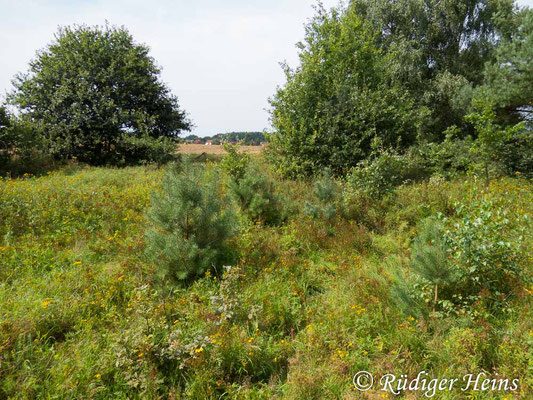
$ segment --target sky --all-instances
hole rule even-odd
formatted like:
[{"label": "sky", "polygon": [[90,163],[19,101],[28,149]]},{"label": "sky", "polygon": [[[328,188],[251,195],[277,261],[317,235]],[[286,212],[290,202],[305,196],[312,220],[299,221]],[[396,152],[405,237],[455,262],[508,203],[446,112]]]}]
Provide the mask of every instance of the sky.
[{"label": "sky", "polygon": [[[274,94],[277,86],[284,85],[284,75],[279,63],[286,60],[291,66],[297,65],[297,51],[295,44],[304,37],[304,24],[314,13],[315,0],[53,0],[0,0],[0,99],[12,89],[11,81],[16,73],[26,71],[30,60],[34,57],[37,50],[43,48],[52,41],[58,26],[77,24],[102,25],[107,21],[113,25],[126,26],[136,41],[148,45],[154,58],[162,69],[161,78],[178,98],[181,106],[189,115],[195,126],[191,133],[201,136],[234,131],[261,131],[268,127],[268,98]],[[326,8],[339,4],[337,0],[321,0]],[[533,0],[519,0],[518,4],[533,7]]]}]

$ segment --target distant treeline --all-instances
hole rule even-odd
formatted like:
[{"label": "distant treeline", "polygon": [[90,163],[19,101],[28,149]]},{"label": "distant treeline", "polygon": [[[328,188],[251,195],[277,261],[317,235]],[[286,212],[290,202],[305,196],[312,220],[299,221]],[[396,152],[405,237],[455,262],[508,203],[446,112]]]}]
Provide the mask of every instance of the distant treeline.
[{"label": "distant treeline", "polygon": [[225,142],[241,142],[245,145],[259,145],[263,142],[267,141],[263,133],[264,132],[231,132],[227,133],[221,133],[211,136],[204,137],[200,137],[196,135],[190,135],[182,139],[186,143],[191,143],[195,142],[200,143],[205,143],[209,140],[212,141],[212,144],[221,144]]}]

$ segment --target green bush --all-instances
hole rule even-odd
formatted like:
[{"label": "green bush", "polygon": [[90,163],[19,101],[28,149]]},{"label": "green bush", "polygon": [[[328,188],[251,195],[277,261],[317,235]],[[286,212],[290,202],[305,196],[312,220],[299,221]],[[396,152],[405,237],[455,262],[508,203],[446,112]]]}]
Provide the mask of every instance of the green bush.
[{"label": "green bush", "polygon": [[504,172],[510,175],[518,172],[524,176],[529,178],[533,178],[533,130],[524,130],[523,132],[514,135],[508,140],[498,146],[496,155]]},{"label": "green bush", "polygon": [[525,130],[526,126],[525,122],[521,122],[515,125],[502,126],[497,121],[496,114],[494,110],[494,106],[490,98],[481,97],[473,99],[473,104],[474,112],[465,116],[465,120],[472,124],[475,129],[477,136],[470,151],[479,157],[480,161],[478,164],[473,164],[473,167],[481,167],[484,172],[487,187],[490,180],[490,169],[497,159],[497,152],[500,147],[514,136],[518,135]]},{"label": "green bush", "polygon": [[470,168],[473,161],[474,155],[469,152],[472,145],[472,140],[470,137],[462,138],[456,138],[450,130],[449,133],[444,141],[437,143],[422,142],[410,148],[408,152],[413,164],[418,164],[418,170],[421,176],[438,175],[447,178],[451,178],[467,172]]},{"label": "green bush", "polygon": [[439,220],[431,218],[424,222],[411,247],[410,264],[417,280],[414,284],[406,284],[407,279],[399,278],[394,290],[398,302],[408,314],[429,315],[428,305],[435,312],[459,315],[466,314],[474,317],[479,316],[483,309],[489,312],[480,315],[484,317],[506,310],[513,297],[527,283],[521,268],[522,254],[520,249],[525,227],[516,230],[507,214],[491,202],[477,201],[465,206],[457,206],[455,219],[447,219],[441,216]]},{"label": "green bush", "polygon": [[373,155],[370,158],[363,161],[357,167],[353,168],[347,176],[346,194],[349,196],[365,195],[378,200],[394,190],[394,188],[405,180],[404,172],[405,158],[392,150],[375,150]]},{"label": "green bush", "polygon": [[189,281],[203,274],[211,268],[221,268],[228,259],[230,252],[226,242],[236,233],[237,225],[227,199],[221,195],[218,176],[205,174],[201,166],[192,164],[185,158],[183,165],[172,165],[163,179],[162,190],[153,194],[148,217],[152,225],[146,236],[147,252],[162,278],[175,282]]},{"label": "green bush", "polygon": [[0,108],[0,174],[7,174],[13,176],[17,176],[26,173],[37,174],[51,169],[54,163],[50,156],[42,151],[44,142],[37,125],[28,121],[10,116],[3,108]]},{"label": "green bush", "polygon": [[495,309],[506,304],[525,282],[520,264],[522,260],[521,244],[525,230],[525,224],[520,228],[514,226],[506,212],[490,201],[476,201],[465,206],[456,207],[457,220],[443,220],[446,224],[445,239],[448,245],[450,258],[457,266],[461,274],[455,299],[460,299],[469,296],[474,301],[480,300]]},{"label": "green bush", "polygon": [[314,203],[308,202],[305,205],[305,214],[314,218],[323,218],[329,221],[337,215],[337,210],[338,192],[339,188],[337,184],[330,174],[329,170],[326,170],[318,181],[314,184],[313,194],[316,200]]},{"label": "green bush", "polygon": [[122,138],[117,145],[117,150],[123,162],[127,164],[148,163],[152,163],[163,164],[172,160],[176,151],[177,147],[176,143],[173,139],[165,137],[154,138],[150,136],[146,135],[139,137],[128,135],[123,135]]},{"label": "green bush", "polygon": [[9,151],[13,144],[12,137],[10,129],[11,125],[10,119],[4,107],[0,107],[0,165],[6,165],[10,157]]},{"label": "green bush", "polygon": [[445,239],[443,226],[436,218],[428,218],[422,222],[420,229],[412,244],[411,249],[410,265],[413,272],[422,280],[413,286],[419,291],[414,291],[400,279],[392,290],[406,314],[427,316],[429,311],[426,306],[430,304],[433,312],[437,311],[439,303],[439,291],[441,300],[457,282],[458,276],[453,264],[448,261],[449,247]]},{"label": "green bush", "polygon": [[284,213],[282,200],[276,192],[274,184],[263,172],[262,173],[256,165],[247,169],[242,178],[238,181],[232,180],[229,185],[230,189],[241,208],[245,214],[250,220],[268,225],[276,225],[281,223],[284,219]]},{"label": "green bush", "polygon": [[223,144],[223,148],[227,153],[221,161],[220,164],[223,170],[227,172],[230,176],[234,180],[238,181],[243,178],[245,174],[250,162],[250,158],[249,154],[243,152],[239,153],[240,145],[227,142]]}]

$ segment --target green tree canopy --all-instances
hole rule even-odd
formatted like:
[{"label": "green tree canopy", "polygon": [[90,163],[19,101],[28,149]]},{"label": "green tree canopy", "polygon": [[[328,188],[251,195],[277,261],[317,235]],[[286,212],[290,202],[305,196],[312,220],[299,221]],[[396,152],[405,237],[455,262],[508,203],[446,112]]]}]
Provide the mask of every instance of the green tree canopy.
[{"label": "green tree canopy", "polygon": [[352,0],[350,6],[365,21],[369,22],[377,34],[377,40],[381,49],[388,53],[394,54],[390,66],[394,79],[406,87],[417,101],[417,105],[428,107],[431,111],[431,118],[427,119],[424,128],[425,136],[431,140],[440,140],[444,138],[443,131],[452,125],[461,125],[471,100],[472,89],[483,82],[483,70],[485,63],[494,60],[494,50],[504,31],[509,32],[516,11],[513,0]]},{"label": "green tree canopy", "polygon": [[285,86],[279,89],[271,100],[273,125],[276,131],[270,138],[270,151],[278,160],[278,164],[285,173],[313,173],[329,166],[337,173],[354,166],[368,155],[373,138],[379,136],[385,145],[408,145],[416,139],[423,112],[413,109],[413,101],[405,90],[392,82],[388,67],[390,60],[376,45],[375,35],[352,8],[345,11],[333,9],[330,13],[320,8],[318,14],[307,26],[305,39],[299,46],[300,65],[294,69],[284,66],[287,81]]},{"label": "green tree canopy", "polygon": [[496,105],[505,117],[510,117],[513,123],[517,120],[533,118],[533,11],[529,9],[523,9],[517,14],[515,19],[516,29],[502,35],[503,39],[496,50],[496,56],[494,61],[487,64],[485,70],[485,83],[483,90],[488,89]]},{"label": "green tree canopy", "polygon": [[[373,138],[378,137],[386,147],[406,147],[417,141],[438,142],[444,140],[448,128],[454,125],[461,128],[464,134],[477,134],[464,118],[470,112],[474,93],[484,82],[484,67],[503,57],[504,49],[496,51],[500,42],[517,43],[517,9],[512,0],[352,0],[348,5],[327,12],[319,6],[317,14],[306,27],[305,39],[299,46],[300,65],[293,69],[285,66],[286,84],[271,99],[273,125],[276,131],[271,139],[271,150],[282,170],[291,173],[312,173],[324,167],[331,167],[334,172],[346,170],[368,156]],[[524,49],[522,59],[526,59],[528,50]]]},{"label": "green tree canopy", "polygon": [[17,76],[14,81],[15,89],[9,98],[11,103],[19,107],[22,117],[35,123],[46,139],[50,152],[56,156],[67,157],[75,156],[86,161],[98,163],[111,161],[121,150],[120,142],[134,137],[157,138],[165,137],[174,138],[183,130],[190,130],[190,123],[167,86],[159,80],[160,69],[149,55],[149,47],[136,43],[126,29],[107,26],[103,27],[79,26],[60,28],[53,42],[44,49],[38,52],[36,58],[30,63],[28,72]]},{"label": "green tree canopy", "polygon": [[[11,146],[12,142],[9,134],[10,120],[9,116],[4,106],[0,106],[0,162],[5,164],[5,159],[7,159],[7,152]],[[2,167],[0,164],[0,170]]]}]

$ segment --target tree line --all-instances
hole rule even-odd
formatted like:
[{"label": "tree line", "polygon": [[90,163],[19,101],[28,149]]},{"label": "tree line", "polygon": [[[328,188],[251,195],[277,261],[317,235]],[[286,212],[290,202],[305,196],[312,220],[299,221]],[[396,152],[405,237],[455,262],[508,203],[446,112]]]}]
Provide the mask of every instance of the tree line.
[{"label": "tree line", "polygon": [[[437,172],[480,170],[488,177],[492,170],[530,174],[533,169],[533,136],[531,126],[533,106],[533,12],[528,8],[519,8],[513,0],[352,0],[346,5],[327,10],[319,4],[316,14],[305,27],[305,38],[298,44],[299,64],[293,68],[283,64],[286,81],[270,99],[273,132],[267,135],[270,143],[268,155],[282,174],[293,177],[314,175],[327,168],[335,175],[344,175],[353,169],[371,165],[386,154],[404,157],[403,163],[409,165],[409,177]],[[191,121],[167,86],[160,80],[160,69],[146,45],[137,43],[124,27],[80,25],[60,28],[51,44],[39,51],[26,72],[16,76],[5,107],[0,107],[0,170],[13,169],[14,159],[25,165],[43,159],[75,159],[92,164],[121,165],[140,162],[164,162],[174,153],[178,136],[192,128]],[[258,144],[266,139],[262,132],[232,132],[211,136],[209,140]]]},{"label": "tree line", "polygon": [[383,150],[417,155],[419,163],[466,167],[463,158],[466,150],[472,159],[488,168],[487,160],[498,161],[504,170],[531,173],[533,167],[531,121],[533,106],[533,12],[528,8],[518,8],[512,0],[466,0],[452,1],[430,0],[351,0],[347,6],[327,10],[319,6],[315,17],[307,24],[305,38],[298,44],[299,65],[294,68],[284,65],[286,82],[271,98],[271,116],[274,129],[269,150],[280,171],[291,176],[315,174],[328,167],[338,174],[343,174],[376,156],[375,143]]},{"label": "tree line", "polygon": [[226,142],[235,143],[239,142],[244,145],[251,146],[256,146],[267,141],[267,140],[263,132],[230,132],[226,133],[219,133],[212,136],[200,137],[196,135],[189,135],[183,138],[184,143],[189,143],[197,141],[204,143],[210,139],[214,144],[222,144]]}]

